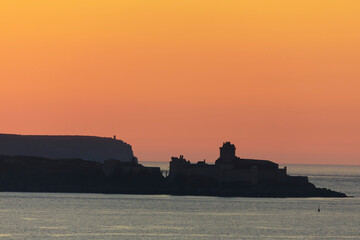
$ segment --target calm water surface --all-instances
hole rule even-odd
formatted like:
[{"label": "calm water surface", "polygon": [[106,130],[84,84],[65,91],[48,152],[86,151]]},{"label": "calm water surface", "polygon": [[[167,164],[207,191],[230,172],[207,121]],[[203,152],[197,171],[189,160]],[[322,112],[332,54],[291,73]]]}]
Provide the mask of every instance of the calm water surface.
[{"label": "calm water surface", "polygon": [[[321,187],[327,187],[342,191],[355,197],[344,199],[323,199],[319,198],[295,199],[195,197],[173,196],[165,196],[79,194],[27,193],[0,193],[0,238],[7,239],[159,239],[360,239],[360,167],[328,166],[314,166],[298,165],[288,167],[290,175],[309,175],[312,182]],[[321,213],[316,212],[319,204],[321,208]]]}]

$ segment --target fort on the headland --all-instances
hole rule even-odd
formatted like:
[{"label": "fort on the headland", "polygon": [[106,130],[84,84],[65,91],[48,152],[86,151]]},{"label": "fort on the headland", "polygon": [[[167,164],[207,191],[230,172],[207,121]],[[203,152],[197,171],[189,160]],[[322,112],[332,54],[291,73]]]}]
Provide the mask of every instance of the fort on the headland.
[{"label": "fort on the headland", "polygon": [[207,164],[204,160],[193,165],[182,156],[171,158],[169,174],[164,176],[159,167],[146,167],[140,164],[133,155],[131,146],[117,139],[81,136],[36,136],[0,135],[0,191],[39,192],[73,192],[96,193],[143,194],[196,195],[211,196],[278,197],[346,197],[345,194],[322,188],[316,188],[306,177],[288,176],[285,168],[279,168],[278,164],[265,160],[244,159],[236,156],[236,149],[234,145],[226,141],[220,149],[220,156],[214,164]]},{"label": "fort on the headland", "polygon": [[223,196],[269,197],[346,197],[345,194],[322,188],[316,188],[313,184],[308,181],[308,177],[304,176],[288,176],[286,167],[280,169],[278,164],[267,160],[244,159],[236,156],[236,149],[234,145],[229,142],[225,142],[220,148],[220,156],[215,162],[215,164],[207,164],[204,160],[193,164],[188,161],[181,155],[178,157],[172,157],[170,164],[170,169],[168,179],[167,177],[169,194],[180,195],[200,195]]},{"label": "fort on the headland", "polygon": [[236,147],[229,142],[225,142],[221,148],[220,146],[220,157],[215,162],[215,164],[208,164],[204,161],[200,161],[195,164],[193,164],[188,161],[181,155],[178,157],[172,157],[170,164],[170,171],[169,176],[171,180],[179,176],[185,177],[196,176],[208,177],[220,182],[244,182],[253,184],[264,183],[296,182],[301,182],[305,183],[308,182],[308,178],[304,176],[298,176],[294,177],[287,175],[287,171],[286,167],[279,169],[279,165],[273,162],[266,160],[243,159],[236,156]]}]

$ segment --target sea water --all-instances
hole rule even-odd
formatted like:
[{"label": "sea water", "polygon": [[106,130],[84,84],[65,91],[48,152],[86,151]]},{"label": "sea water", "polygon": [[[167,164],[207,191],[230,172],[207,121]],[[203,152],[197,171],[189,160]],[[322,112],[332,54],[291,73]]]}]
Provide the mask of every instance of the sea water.
[{"label": "sea water", "polygon": [[311,182],[320,187],[327,187],[354,196],[350,198],[237,198],[149,195],[115,195],[93,194],[33,193],[0,193],[0,239],[143,239],[340,239],[360,239],[360,166],[332,166],[288,165],[288,171],[290,175],[308,175]]}]

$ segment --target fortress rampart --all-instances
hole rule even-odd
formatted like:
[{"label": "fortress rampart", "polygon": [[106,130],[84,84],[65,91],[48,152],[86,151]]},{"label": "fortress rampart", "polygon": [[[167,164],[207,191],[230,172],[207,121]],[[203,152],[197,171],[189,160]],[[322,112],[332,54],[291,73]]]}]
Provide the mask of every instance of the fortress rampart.
[{"label": "fortress rampart", "polygon": [[253,184],[264,183],[300,182],[308,182],[307,177],[292,177],[287,175],[286,168],[279,168],[278,164],[267,160],[243,159],[236,156],[236,149],[234,145],[229,142],[225,142],[221,148],[220,146],[220,157],[216,160],[215,164],[208,164],[204,161],[193,164],[186,160],[182,155],[179,157],[172,157],[170,164],[170,169],[169,178],[174,179],[179,176],[187,177],[194,176],[206,177],[211,178],[219,182],[244,182]]}]

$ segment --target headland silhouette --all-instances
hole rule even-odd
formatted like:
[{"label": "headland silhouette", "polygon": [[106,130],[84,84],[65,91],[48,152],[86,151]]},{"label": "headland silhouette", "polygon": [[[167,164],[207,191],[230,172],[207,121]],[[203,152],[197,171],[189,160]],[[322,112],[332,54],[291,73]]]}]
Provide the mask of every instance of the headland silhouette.
[{"label": "headland silhouette", "polygon": [[[236,147],[229,142],[225,142],[220,148],[220,156],[213,165],[202,161],[191,163],[182,156],[171,158],[169,173],[164,176],[159,167],[146,167],[138,163],[137,158],[133,156],[130,144],[124,148],[124,143],[120,141],[114,145],[119,146],[119,156],[125,155],[132,158],[128,160],[112,158],[98,159],[94,161],[85,160],[71,155],[67,149],[68,158],[57,157],[53,158],[16,154],[5,154],[1,151],[5,148],[0,148],[0,191],[51,192],[109,193],[130,194],[158,194],[181,195],[226,196],[261,197],[347,197],[344,193],[337,192],[323,188],[317,188],[309,182],[307,176],[288,176],[286,167],[280,169],[278,164],[267,160],[244,159],[236,156]],[[78,155],[79,148],[84,152],[84,156],[90,156],[93,149],[84,148],[84,140],[96,142],[86,146],[92,148],[94,144],[101,144],[95,149],[106,149],[106,143],[113,147],[114,143],[107,138],[60,136],[35,136],[36,141],[24,145],[33,146],[40,142],[46,146],[53,146],[53,149],[58,149],[55,140],[61,139],[62,146],[73,146],[72,150]],[[14,146],[24,143],[18,140],[6,144],[12,147],[12,151],[21,149],[25,146]],[[41,150],[44,146],[38,146],[34,152],[30,148],[28,152],[41,155]],[[72,144],[65,143],[68,139]]]}]

